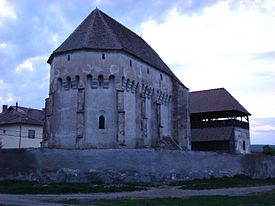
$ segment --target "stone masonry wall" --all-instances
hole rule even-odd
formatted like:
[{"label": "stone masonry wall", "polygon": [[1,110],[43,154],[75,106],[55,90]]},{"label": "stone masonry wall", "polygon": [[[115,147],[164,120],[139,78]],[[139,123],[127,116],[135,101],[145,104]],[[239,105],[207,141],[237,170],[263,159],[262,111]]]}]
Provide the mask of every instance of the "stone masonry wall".
[{"label": "stone masonry wall", "polygon": [[[178,148],[182,148],[186,150],[190,149],[190,131],[188,89],[170,75],[124,52],[106,51],[76,51],[55,56],[51,63],[50,87],[49,96],[46,100],[46,116],[42,146],[52,148],[80,149],[95,148],[159,148],[162,142],[169,145],[167,140],[172,141]],[[101,117],[104,126],[99,126],[99,118]]]},{"label": "stone masonry wall", "polygon": [[243,174],[248,175],[254,178],[264,178],[275,177],[275,157],[260,155],[240,155],[222,154],[210,152],[177,151],[169,150],[129,149],[112,149],[76,150],[54,149],[2,149],[0,152],[0,179],[38,180],[44,182],[52,181],[57,182],[63,181],[68,182],[101,181],[108,183],[124,182],[133,183],[144,183],[157,184],[201,178],[232,176],[239,174]]}]

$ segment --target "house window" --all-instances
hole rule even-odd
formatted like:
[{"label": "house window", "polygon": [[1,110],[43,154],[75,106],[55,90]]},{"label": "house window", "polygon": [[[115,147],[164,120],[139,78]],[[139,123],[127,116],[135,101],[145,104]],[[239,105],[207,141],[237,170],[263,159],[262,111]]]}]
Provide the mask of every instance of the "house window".
[{"label": "house window", "polygon": [[68,55],[67,58],[68,61],[70,61],[70,55]]},{"label": "house window", "polygon": [[105,129],[105,119],[103,115],[102,114],[99,118],[99,129]]},{"label": "house window", "polygon": [[35,130],[28,130],[28,138],[33,139],[35,138]]},{"label": "house window", "polygon": [[244,151],[246,150],[246,145],[244,139],[242,142],[242,146]]},{"label": "house window", "polygon": [[147,68],[147,74],[149,74],[149,68]]},{"label": "house window", "polygon": [[102,57],[102,59],[105,59],[105,54],[103,52]]},{"label": "house window", "polygon": [[129,61],[131,68],[132,66],[132,60],[130,58],[130,63]]},{"label": "house window", "polygon": [[163,80],[163,77],[161,73],[160,75],[160,79]]},{"label": "house window", "polygon": [[3,130],[3,134],[6,134],[6,130]]}]

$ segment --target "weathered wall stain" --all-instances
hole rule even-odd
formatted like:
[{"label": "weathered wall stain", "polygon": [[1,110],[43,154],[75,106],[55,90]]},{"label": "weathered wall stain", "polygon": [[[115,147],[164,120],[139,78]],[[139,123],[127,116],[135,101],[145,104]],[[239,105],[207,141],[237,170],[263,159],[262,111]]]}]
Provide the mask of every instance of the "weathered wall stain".
[{"label": "weathered wall stain", "polygon": [[1,158],[0,163],[0,179],[9,179],[36,180],[46,182],[50,181],[59,182],[73,182],[96,181],[101,181],[109,183],[121,182],[144,183],[164,183],[187,180],[198,178],[204,178],[230,176],[241,174],[247,175],[254,178],[266,178],[275,177],[275,157],[260,155],[235,155],[223,153],[182,151],[174,150],[130,149],[105,149],[83,150],[49,149],[44,149],[10,150],[2,149],[0,153]]}]

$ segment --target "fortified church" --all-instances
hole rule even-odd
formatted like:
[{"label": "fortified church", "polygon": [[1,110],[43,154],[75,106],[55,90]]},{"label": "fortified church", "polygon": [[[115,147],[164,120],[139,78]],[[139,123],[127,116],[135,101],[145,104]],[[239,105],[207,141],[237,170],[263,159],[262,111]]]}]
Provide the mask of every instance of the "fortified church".
[{"label": "fortified church", "polygon": [[224,89],[201,91],[197,93],[190,93],[191,98],[189,103],[189,90],[173,73],[154,50],[140,37],[98,9],[95,9],[75,30],[51,55],[48,61],[50,65],[50,85],[49,96],[46,100],[46,114],[42,146],[52,148],[162,148],[188,150],[192,149],[214,151],[221,150],[239,153],[250,153],[249,125],[248,118],[250,114]]},{"label": "fortified church", "polygon": [[48,62],[51,66],[50,77],[50,87],[49,96],[46,100],[46,117],[43,146],[54,148],[157,148],[162,145],[186,150],[190,149],[190,135],[189,94],[188,90],[173,73],[154,50],[140,37],[98,9],[95,9],[76,29],[51,55]]}]

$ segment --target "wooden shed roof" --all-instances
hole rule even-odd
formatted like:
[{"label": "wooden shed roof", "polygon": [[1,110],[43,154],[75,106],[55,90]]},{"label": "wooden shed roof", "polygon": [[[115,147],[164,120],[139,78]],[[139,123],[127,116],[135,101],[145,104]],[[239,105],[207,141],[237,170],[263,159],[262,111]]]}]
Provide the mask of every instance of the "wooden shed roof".
[{"label": "wooden shed roof", "polygon": [[235,115],[246,116],[251,115],[226,89],[223,88],[216,88],[218,89],[213,89],[200,91],[190,92],[190,111],[191,115],[194,114],[212,114],[216,113],[217,114],[221,114],[221,117],[231,116]]}]

